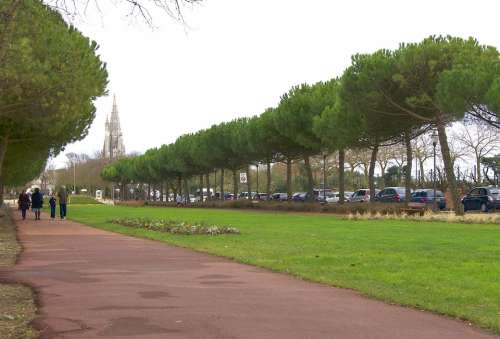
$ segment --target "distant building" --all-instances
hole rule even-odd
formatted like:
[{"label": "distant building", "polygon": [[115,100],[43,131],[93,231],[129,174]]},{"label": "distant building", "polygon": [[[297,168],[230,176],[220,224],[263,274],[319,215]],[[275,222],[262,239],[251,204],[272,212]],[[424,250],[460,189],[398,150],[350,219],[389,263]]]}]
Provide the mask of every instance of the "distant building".
[{"label": "distant building", "polygon": [[116,101],[116,96],[114,96],[113,102],[113,106],[112,110],[111,115],[106,118],[105,129],[105,134],[103,150],[103,157],[107,159],[114,159],[119,158],[125,156],[125,150],[118,112]]}]

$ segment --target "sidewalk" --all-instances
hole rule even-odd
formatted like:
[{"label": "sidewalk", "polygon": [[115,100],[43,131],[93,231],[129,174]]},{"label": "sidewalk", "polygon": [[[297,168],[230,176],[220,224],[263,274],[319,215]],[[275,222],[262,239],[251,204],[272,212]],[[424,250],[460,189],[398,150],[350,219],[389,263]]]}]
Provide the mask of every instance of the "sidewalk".
[{"label": "sidewalk", "polygon": [[41,222],[17,220],[20,240],[25,248],[19,263],[12,272],[6,272],[7,278],[28,283],[37,289],[41,306],[37,327],[42,328],[44,338],[257,338],[322,338],[382,338],[436,338],[443,339],[476,338],[496,338],[465,323],[429,313],[391,305],[365,298],[352,291],[334,288],[312,283],[212,256],[147,240],[138,239],[99,230],[67,220],[50,222],[44,214]]}]

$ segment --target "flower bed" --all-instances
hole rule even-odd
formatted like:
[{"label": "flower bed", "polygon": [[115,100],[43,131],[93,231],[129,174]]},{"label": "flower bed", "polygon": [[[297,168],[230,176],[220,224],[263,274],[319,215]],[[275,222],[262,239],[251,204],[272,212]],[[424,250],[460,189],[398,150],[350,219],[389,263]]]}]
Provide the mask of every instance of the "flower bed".
[{"label": "flower bed", "polygon": [[194,224],[172,220],[154,220],[143,218],[119,218],[110,220],[111,223],[124,226],[144,229],[175,234],[188,235],[212,235],[212,236],[224,234],[240,234],[239,230],[233,227],[227,226],[210,225],[202,223],[198,223]]}]

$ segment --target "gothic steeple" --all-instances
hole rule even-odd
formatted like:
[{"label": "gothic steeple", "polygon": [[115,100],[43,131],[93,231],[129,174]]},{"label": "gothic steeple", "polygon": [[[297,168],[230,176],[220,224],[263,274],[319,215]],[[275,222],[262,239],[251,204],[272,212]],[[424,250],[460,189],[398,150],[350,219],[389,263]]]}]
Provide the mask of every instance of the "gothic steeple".
[{"label": "gothic steeple", "polygon": [[121,130],[120,122],[116,100],[116,95],[114,95],[113,101],[113,105],[111,113],[106,119],[105,132],[105,138],[104,142],[103,153],[104,157],[109,159],[113,159],[121,157],[125,155],[125,148],[123,142],[123,136]]}]

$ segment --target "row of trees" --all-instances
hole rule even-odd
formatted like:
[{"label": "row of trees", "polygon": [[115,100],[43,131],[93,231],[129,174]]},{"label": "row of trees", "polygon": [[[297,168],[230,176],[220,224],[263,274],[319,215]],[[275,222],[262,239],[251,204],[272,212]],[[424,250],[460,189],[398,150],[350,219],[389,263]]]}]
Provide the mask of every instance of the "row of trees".
[{"label": "row of trees", "polygon": [[37,176],[44,169],[47,158],[60,152],[66,144],[84,138],[95,115],[93,99],[104,94],[107,82],[107,73],[104,65],[97,55],[98,44],[85,37],[73,27],[66,24],[59,13],[51,9],[38,0],[10,0],[0,2],[0,204],[3,199],[3,185],[15,186],[21,185]]},{"label": "row of trees", "polygon": [[[464,192],[476,185],[489,184],[493,185],[498,184],[498,171],[500,167],[495,165],[496,154],[500,151],[500,130],[481,123],[468,122],[454,124],[448,128],[450,155],[460,189]],[[41,178],[43,183],[57,187],[63,185],[77,192],[84,189],[92,196],[97,189],[104,190],[109,197],[110,185],[102,180],[99,174],[109,161],[102,156],[102,151],[91,155],[70,153],[66,154],[68,160],[65,168],[54,169],[50,164]],[[377,155],[377,164],[374,179],[378,188],[390,186],[403,186],[406,169],[406,149],[401,143],[380,148]],[[432,167],[433,145],[431,138],[425,134],[411,140],[414,163],[412,173],[412,188],[427,188],[433,186],[433,171]],[[371,149],[356,149],[345,151],[345,189],[351,191],[368,186],[368,176],[371,154]],[[327,154],[324,165],[322,156],[314,156],[309,159],[316,187],[322,184],[325,169],[326,187],[338,187],[338,151]],[[286,192],[286,166],[281,163],[273,163],[271,171],[271,192]],[[295,160],[292,165],[292,191],[297,192],[304,191],[307,182],[303,160]],[[257,164],[251,168],[250,177],[255,192],[266,192],[266,164]],[[438,188],[443,191],[447,190],[442,161],[437,147],[436,179]],[[146,196],[147,187],[137,183],[129,185],[129,197],[137,198]],[[168,187],[164,181],[163,192],[159,184],[152,191],[161,191],[160,197],[165,191],[178,190],[173,182]],[[195,192],[199,187],[198,180],[188,180],[189,192]],[[233,178],[225,177],[224,190],[232,190]],[[209,177],[209,181],[219,188],[218,177],[213,172]]]},{"label": "row of trees", "polygon": [[[476,40],[450,37],[430,37],[419,43],[401,44],[397,50],[380,50],[370,54],[358,54],[352,57],[352,62],[341,77],[311,85],[305,84],[294,87],[282,96],[278,106],[267,110],[259,116],[238,119],[212,126],[208,129],[179,137],[175,143],[149,150],[142,156],[117,161],[104,169],[102,175],[104,179],[122,183],[134,182],[157,183],[177,181],[178,186],[189,178],[200,176],[200,186],[210,187],[207,174],[219,168],[222,182],[226,170],[232,171],[235,191],[239,188],[237,173],[255,163],[265,163],[269,174],[272,162],[283,162],[287,164],[287,190],[291,195],[291,165],[293,160],[300,159],[304,162],[308,191],[312,193],[313,181],[310,160],[313,155],[337,151],[339,167],[339,192],[344,193],[344,167],[346,150],[367,149],[371,151],[368,175],[372,199],[375,192],[374,174],[379,149],[387,145],[402,144],[406,151],[406,196],[409,197],[413,159],[412,140],[432,129],[437,133],[447,181],[456,212],[462,214],[446,128],[451,123],[465,119],[477,119],[496,128],[500,127],[497,112],[500,107],[500,60],[497,48],[480,45]],[[248,192],[252,183],[248,181]],[[270,186],[268,174],[268,191]]]}]

